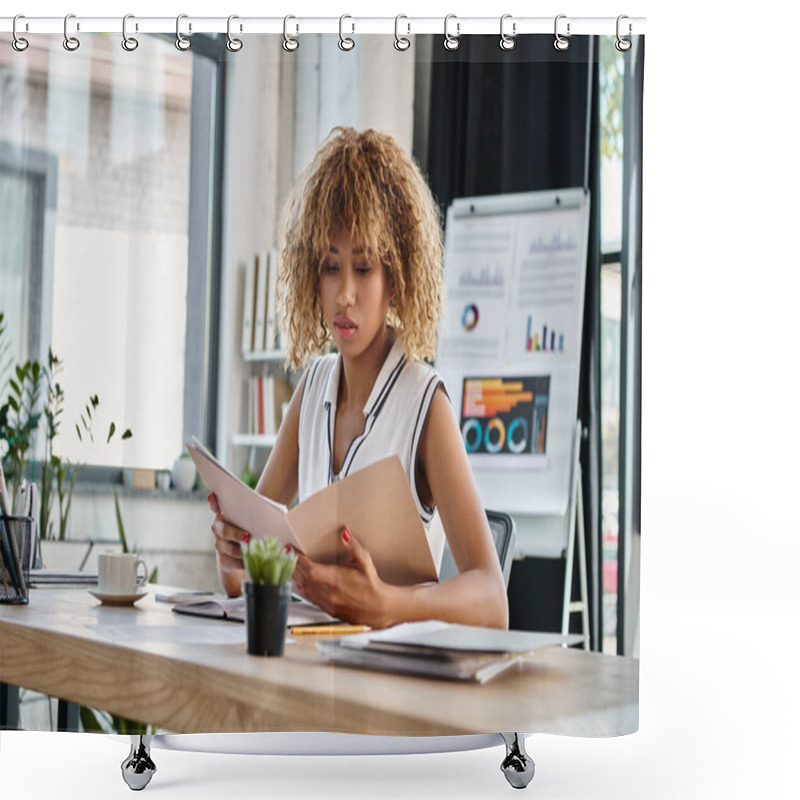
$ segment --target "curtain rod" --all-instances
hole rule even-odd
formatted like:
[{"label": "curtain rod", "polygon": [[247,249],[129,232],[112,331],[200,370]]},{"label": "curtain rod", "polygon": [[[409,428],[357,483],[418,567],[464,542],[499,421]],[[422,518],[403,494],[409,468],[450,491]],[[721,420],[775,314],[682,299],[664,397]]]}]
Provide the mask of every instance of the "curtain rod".
[{"label": "curtain rod", "polygon": [[[443,34],[448,31],[452,36],[476,34],[501,34],[501,17],[461,17],[449,15],[447,21],[442,17],[358,17],[347,15],[343,17],[308,17],[302,16],[276,17],[197,17],[181,14],[180,29],[183,36],[195,33],[228,33],[243,34],[283,34],[287,30],[293,36],[312,33],[381,34]],[[504,15],[502,29],[508,35],[539,34],[583,35],[598,34],[630,36],[644,33],[646,17],[572,17],[562,14],[555,17],[518,17]],[[69,33],[122,33],[123,17],[84,17],[69,14]],[[16,27],[17,34],[48,34],[65,33],[65,17],[41,17],[18,15]],[[176,31],[177,21],[175,17],[138,17],[130,15],[125,26],[129,34],[168,33]],[[0,17],[0,33],[13,33],[14,17]]]}]

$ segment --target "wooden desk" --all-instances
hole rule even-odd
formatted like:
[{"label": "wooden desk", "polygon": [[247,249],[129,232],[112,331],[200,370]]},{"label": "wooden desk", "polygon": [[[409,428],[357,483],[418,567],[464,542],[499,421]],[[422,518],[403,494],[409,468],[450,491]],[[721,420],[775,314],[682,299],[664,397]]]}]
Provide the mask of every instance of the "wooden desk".
[{"label": "wooden desk", "polygon": [[102,709],[174,732],[320,731],[399,736],[457,735],[508,731],[543,732],[585,736],[608,736],[634,732],[638,727],[638,660],[558,648],[543,650],[482,686],[329,666],[318,657],[313,636],[288,642],[282,659],[247,656],[244,625],[172,614],[170,605],[154,602],[156,587],[148,586],[149,595],[132,608],[104,608],[83,588],[33,588],[28,606],[0,606],[0,681]]}]

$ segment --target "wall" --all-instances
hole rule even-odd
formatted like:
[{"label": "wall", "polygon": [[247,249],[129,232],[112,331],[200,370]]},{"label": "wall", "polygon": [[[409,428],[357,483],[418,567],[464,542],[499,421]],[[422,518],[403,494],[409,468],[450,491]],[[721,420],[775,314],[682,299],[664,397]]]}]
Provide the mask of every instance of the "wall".
[{"label": "wall", "polygon": [[[393,135],[411,152],[413,137],[414,60],[395,50],[387,37],[360,38],[354,51],[343,53],[337,48],[337,37],[306,35],[296,53],[285,53],[274,37],[257,37],[229,63],[227,87],[228,116],[225,170],[225,209],[220,382],[218,389],[218,452],[233,471],[240,471],[250,459],[260,468],[266,460],[267,451],[248,452],[248,448],[232,446],[232,434],[247,430],[246,384],[252,368],[241,356],[241,334],[245,263],[258,251],[277,245],[277,233],[281,210],[292,184],[333,125],[348,124],[361,128],[373,126]],[[391,87],[392,102],[387,102],[387,86]]]},{"label": "wall", "polygon": [[[157,567],[159,583],[183,587],[218,591],[215,562],[210,527],[212,516],[207,505],[204,492],[186,493],[173,490],[166,492],[134,490],[117,487],[120,508],[129,548],[144,558],[150,571]],[[111,486],[93,486],[89,484],[76,487],[70,514],[69,537],[71,541],[81,541],[89,537],[97,542],[84,569],[96,568],[96,553],[118,548],[119,537]],[[49,548],[49,543],[45,543],[44,558],[48,568],[77,569],[88,548],[71,549],[67,555],[62,555],[63,548]]]}]

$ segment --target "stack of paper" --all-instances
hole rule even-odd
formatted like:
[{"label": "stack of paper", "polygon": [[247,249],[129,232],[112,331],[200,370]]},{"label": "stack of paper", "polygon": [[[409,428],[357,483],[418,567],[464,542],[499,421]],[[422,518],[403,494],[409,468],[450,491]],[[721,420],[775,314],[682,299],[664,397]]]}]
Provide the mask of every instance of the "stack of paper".
[{"label": "stack of paper", "polygon": [[333,663],[348,666],[455,680],[485,682],[536,650],[545,647],[559,645],[574,645],[583,641],[581,636],[521,631],[511,631],[452,624],[433,620],[424,622],[406,623],[383,630],[347,636],[337,640],[320,642],[317,646],[322,656]]}]

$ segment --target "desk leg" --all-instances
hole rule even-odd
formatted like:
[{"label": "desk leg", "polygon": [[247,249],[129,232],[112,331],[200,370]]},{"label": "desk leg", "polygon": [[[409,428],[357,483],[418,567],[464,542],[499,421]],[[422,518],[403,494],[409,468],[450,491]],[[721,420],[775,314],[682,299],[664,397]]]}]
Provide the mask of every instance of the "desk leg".
[{"label": "desk leg", "polygon": [[528,785],[534,776],[535,764],[525,751],[524,744],[524,735],[517,733],[501,733],[506,746],[506,756],[501,765],[501,769],[512,788],[523,789]]},{"label": "desk leg", "polygon": [[59,698],[57,706],[57,731],[62,732],[79,732],[79,705]]},{"label": "desk leg", "polygon": [[20,728],[19,695],[19,687],[0,682],[0,729],[6,729],[15,730]]},{"label": "desk leg", "polygon": [[150,746],[153,735],[131,735],[131,749],[129,755],[123,762],[121,766],[123,778],[128,786],[133,790],[142,790],[147,786],[156,770],[156,766],[150,756]]}]

